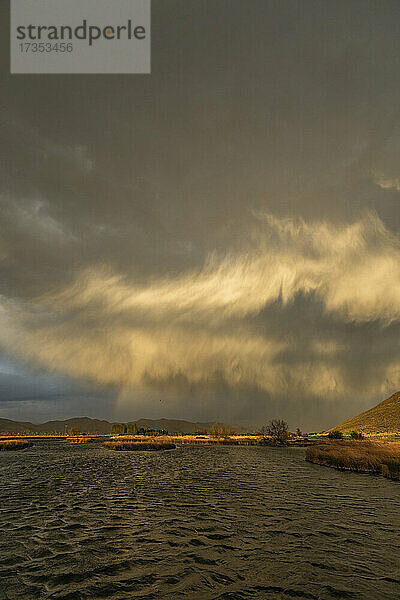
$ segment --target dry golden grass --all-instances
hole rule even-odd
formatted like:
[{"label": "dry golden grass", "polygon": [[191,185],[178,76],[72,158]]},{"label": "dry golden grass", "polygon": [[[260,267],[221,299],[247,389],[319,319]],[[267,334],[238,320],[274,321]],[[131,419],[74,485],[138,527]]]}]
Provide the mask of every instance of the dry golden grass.
[{"label": "dry golden grass", "polygon": [[151,450],[153,451],[175,449],[175,444],[156,441],[146,442],[131,440],[121,440],[119,441],[110,441],[104,442],[104,447],[112,450],[123,451],[128,451]]},{"label": "dry golden grass", "polygon": [[88,443],[94,441],[95,438],[88,436],[79,436],[75,437],[70,437],[66,440],[72,443],[79,443],[77,444],[84,443]]},{"label": "dry golden grass", "polygon": [[261,436],[251,435],[232,435],[224,437],[217,437],[210,435],[193,435],[188,434],[184,435],[175,435],[153,436],[143,436],[139,435],[133,436],[120,436],[113,438],[116,441],[131,441],[155,443],[190,444],[223,445],[257,445],[262,438]]},{"label": "dry golden grass", "polygon": [[367,441],[336,441],[322,445],[309,446],[306,452],[306,460],[310,462],[343,470],[348,470],[363,473],[379,474],[391,479],[400,479],[400,442],[387,442],[387,443]]},{"label": "dry golden grass", "polygon": [[25,440],[13,439],[9,439],[7,440],[0,440],[0,451],[14,450],[23,449],[32,446],[32,442]]}]

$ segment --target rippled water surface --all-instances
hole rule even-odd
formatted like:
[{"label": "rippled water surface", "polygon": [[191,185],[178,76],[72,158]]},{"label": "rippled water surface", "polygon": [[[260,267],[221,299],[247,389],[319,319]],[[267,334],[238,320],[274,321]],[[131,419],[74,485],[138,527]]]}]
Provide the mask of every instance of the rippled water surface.
[{"label": "rippled water surface", "polygon": [[303,449],[287,448],[184,446],[172,451],[153,453],[118,453],[104,449],[100,444],[72,445],[62,441],[40,442],[25,451],[0,453],[0,598],[12,600],[55,599],[175,599],[288,599],[293,598],[383,600],[400,598],[400,537],[400,487],[397,483],[373,477],[341,472],[305,463]]}]

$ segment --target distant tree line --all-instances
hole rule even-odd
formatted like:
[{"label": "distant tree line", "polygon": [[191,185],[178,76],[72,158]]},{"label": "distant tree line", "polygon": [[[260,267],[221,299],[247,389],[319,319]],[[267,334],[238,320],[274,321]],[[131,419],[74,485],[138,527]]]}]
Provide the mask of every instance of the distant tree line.
[{"label": "distant tree line", "polygon": [[220,437],[224,438],[229,436],[234,435],[234,432],[229,428],[224,425],[219,423],[215,423],[212,427],[209,433],[213,436],[216,437]]},{"label": "distant tree line", "polygon": [[[115,435],[146,435],[150,436],[165,435],[169,435],[167,430],[150,429],[137,427],[136,423],[115,423],[112,427],[112,433]],[[234,431],[221,423],[215,423],[209,430],[197,430],[193,433],[196,435],[209,435],[220,438],[227,437],[234,435]]]},{"label": "distant tree line", "polygon": [[139,427],[137,427],[136,423],[116,423],[112,425],[112,433],[115,435],[145,435],[150,436],[167,435],[169,431],[161,429],[161,430]]}]

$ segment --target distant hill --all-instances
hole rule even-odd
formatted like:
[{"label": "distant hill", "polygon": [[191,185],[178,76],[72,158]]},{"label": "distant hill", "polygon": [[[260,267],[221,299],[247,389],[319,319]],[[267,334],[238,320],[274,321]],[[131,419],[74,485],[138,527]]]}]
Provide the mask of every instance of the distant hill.
[{"label": "distant hill", "polygon": [[332,429],[338,430],[344,433],[349,433],[353,430],[367,434],[392,433],[396,433],[400,432],[400,390],[374,407],[364,412],[353,418],[347,420]]},{"label": "distant hill", "polygon": [[0,418],[0,433],[21,433],[25,431],[35,431],[37,426],[29,422],[17,422],[12,420]]},{"label": "distant hill", "polygon": [[[77,429],[82,432],[107,434],[111,433],[113,423],[105,420],[101,420],[84,417],[77,417],[64,420],[58,420],[50,421],[40,424],[36,424],[29,422],[19,422],[0,418],[0,433],[21,433],[25,432],[40,433],[64,433],[72,428]],[[183,420],[161,419],[157,420],[149,419],[141,419],[135,422],[139,428],[164,429],[171,433],[190,433],[201,430],[208,430],[216,423],[212,422],[192,422]],[[239,426],[227,426],[238,434],[247,430]]]},{"label": "distant hill", "polygon": [[28,431],[35,433],[64,433],[69,429],[73,428],[78,429],[82,432],[95,433],[102,433],[104,434],[111,433],[112,428],[112,424],[104,420],[93,419],[86,417],[79,417],[63,420],[58,420],[50,421],[40,424],[36,424],[29,422],[19,422],[0,418],[0,433],[20,433]]}]

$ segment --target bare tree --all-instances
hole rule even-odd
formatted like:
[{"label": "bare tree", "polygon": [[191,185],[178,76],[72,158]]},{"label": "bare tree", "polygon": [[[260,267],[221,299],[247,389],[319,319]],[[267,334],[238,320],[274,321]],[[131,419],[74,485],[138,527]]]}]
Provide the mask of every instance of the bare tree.
[{"label": "bare tree", "polygon": [[79,428],[72,427],[68,429],[67,434],[70,436],[77,436],[81,434],[81,432]]},{"label": "bare tree", "polygon": [[211,430],[211,434],[215,437],[229,437],[233,432],[228,428],[224,425],[219,423],[215,423],[212,427]]},{"label": "bare tree", "polygon": [[270,438],[273,443],[278,444],[285,444],[289,436],[288,427],[287,423],[283,420],[279,419],[275,419],[270,421],[268,425],[262,428],[260,432],[265,438]]}]

